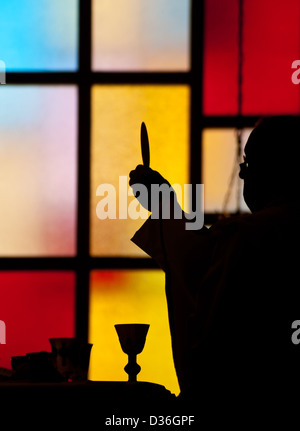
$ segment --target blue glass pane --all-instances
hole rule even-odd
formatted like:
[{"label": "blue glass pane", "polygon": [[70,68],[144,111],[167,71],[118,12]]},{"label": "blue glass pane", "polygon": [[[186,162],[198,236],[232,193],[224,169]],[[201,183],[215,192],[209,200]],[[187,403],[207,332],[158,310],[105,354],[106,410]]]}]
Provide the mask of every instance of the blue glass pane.
[{"label": "blue glass pane", "polygon": [[0,19],[0,60],[4,61],[6,66],[6,71],[44,71],[65,70],[72,71],[77,69],[78,9],[79,0],[1,0]]}]

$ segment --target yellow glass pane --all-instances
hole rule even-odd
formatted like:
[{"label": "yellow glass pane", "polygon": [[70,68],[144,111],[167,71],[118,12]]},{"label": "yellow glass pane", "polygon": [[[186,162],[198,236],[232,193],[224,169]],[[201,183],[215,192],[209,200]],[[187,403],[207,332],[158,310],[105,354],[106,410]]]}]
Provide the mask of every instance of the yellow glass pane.
[{"label": "yellow glass pane", "polygon": [[[128,176],[130,171],[142,163],[140,145],[140,128],[142,120],[146,123],[148,131],[150,144],[150,166],[161,173],[170,183],[183,185],[189,182],[189,87],[184,85],[114,86],[103,86],[97,85],[92,88],[92,143],[91,166],[91,240],[90,251],[93,256],[146,256],[143,252],[129,240],[146,219],[120,218],[120,207],[128,214],[127,209],[136,198],[130,196],[126,198],[129,189],[127,177],[124,189],[119,184],[119,176]],[[98,186],[104,184],[110,184],[116,189],[116,219],[108,218],[104,220],[99,219],[96,212],[97,206],[103,198],[96,195]],[[122,200],[122,205],[118,205],[120,195]]]},{"label": "yellow glass pane", "polygon": [[128,377],[123,368],[128,363],[128,356],[122,352],[114,325],[122,323],[145,323],[150,325],[143,352],[137,356],[137,362],[141,367],[141,372],[137,375],[137,380],[151,382],[163,385],[173,393],[178,394],[179,389],[173,361],[164,287],[164,273],[159,270],[124,270],[114,271],[106,270],[91,272],[89,326],[89,342],[93,343],[89,373],[89,380],[127,381]]},{"label": "yellow glass pane", "polygon": [[93,0],[92,5],[92,64],[94,70],[168,70],[185,71],[189,69],[189,34],[190,0]]},{"label": "yellow glass pane", "polygon": [[[224,208],[224,199],[229,188],[232,171],[235,167],[235,173],[234,180],[226,209],[226,212],[235,212],[237,209],[237,203],[239,199],[240,210],[248,212],[248,208],[244,202],[242,194],[242,189],[243,185],[242,180],[238,177],[239,167],[236,158],[237,146],[236,129],[206,129],[203,131],[202,148],[202,175],[204,187],[204,207],[206,213],[223,212]],[[245,129],[242,135],[242,152],[251,130]],[[238,191],[238,183],[239,185],[239,194]]]}]

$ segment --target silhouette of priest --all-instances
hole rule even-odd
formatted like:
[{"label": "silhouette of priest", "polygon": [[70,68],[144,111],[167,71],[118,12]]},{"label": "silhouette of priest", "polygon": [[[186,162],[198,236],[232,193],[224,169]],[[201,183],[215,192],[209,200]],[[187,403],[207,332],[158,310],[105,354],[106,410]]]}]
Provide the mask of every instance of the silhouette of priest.
[{"label": "silhouette of priest", "polygon": [[[291,400],[299,391],[300,347],[292,341],[292,323],[300,318],[299,243],[299,170],[300,120],[292,115],[263,118],[252,131],[245,147],[244,161],[240,166],[240,178],[244,180],[243,195],[251,213],[225,218],[215,223],[209,229],[204,226],[198,231],[186,230],[185,219],[171,217],[167,219],[150,217],[136,233],[131,240],[153,258],[166,273],[166,291],[174,361],[181,392],[179,398],[203,408],[210,407],[217,409],[223,406],[235,413],[241,409],[254,414],[271,410],[273,417],[287,399]],[[145,184],[149,191],[151,183],[169,183],[157,172],[140,165],[130,173],[130,185]]]}]

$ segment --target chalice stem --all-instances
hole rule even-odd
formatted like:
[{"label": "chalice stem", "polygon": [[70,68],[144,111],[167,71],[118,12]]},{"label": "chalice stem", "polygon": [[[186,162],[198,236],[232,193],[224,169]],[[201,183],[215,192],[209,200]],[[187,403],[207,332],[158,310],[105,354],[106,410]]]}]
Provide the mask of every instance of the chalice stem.
[{"label": "chalice stem", "polygon": [[140,372],[141,368],[137,363],[136,360],[136,354],[129,354],[128,357],[128,364],[126,365],[124,369],[126,373],[127,373],[129,377],[128,381],[132,382],[136,382],[137,380],[137,374]]}]

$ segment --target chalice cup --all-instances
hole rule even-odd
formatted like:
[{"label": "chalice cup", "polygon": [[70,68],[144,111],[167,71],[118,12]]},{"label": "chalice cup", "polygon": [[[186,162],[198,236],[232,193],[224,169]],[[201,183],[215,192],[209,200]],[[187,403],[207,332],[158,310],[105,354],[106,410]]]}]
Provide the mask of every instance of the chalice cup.
[{"label": "chalice cup", "polygon": [[124,369],[128,376],[128,382],[136,382],[137,378],[137,374],[140,372],[141,368],[136,361],[136,356],[142,352],[144,347],[148,330],[150,325],[148,324],[117,324],[113,326],[115,326],[123,352],[128,355],[128,362]]}]

